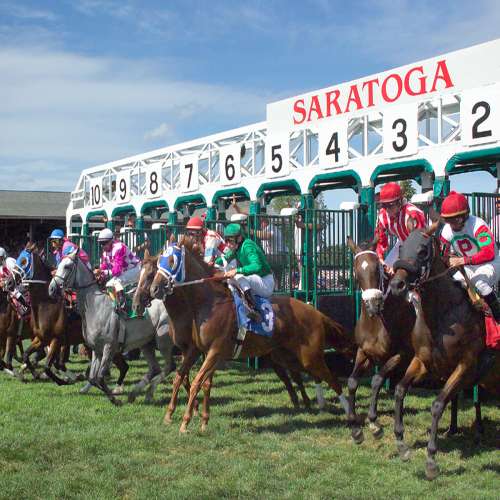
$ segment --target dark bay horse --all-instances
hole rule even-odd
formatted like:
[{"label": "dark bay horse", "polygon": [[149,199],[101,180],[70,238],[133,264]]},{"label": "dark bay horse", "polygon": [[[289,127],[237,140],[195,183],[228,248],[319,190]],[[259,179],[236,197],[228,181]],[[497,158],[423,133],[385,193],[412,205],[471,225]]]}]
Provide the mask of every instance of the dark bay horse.
[{"label": "dark bay horse", "polygon": [[56,361],[59,369],[66,373],[65,363],[69,356],[69,350],[71,345],[83,343],[81,321],[79,317],[69,317],[62,298],[51,299],[48,294],[48,285],[51,279],[51,269],[42,259],[33,244],[28,244],[25,250],[21,253],[20,260],[21,268],[28,271],[25,282],[29,285],[31,304],[31,326],[33,334],[31,344],[24,353],[23,358],[24,363],[31,372],[34,378],[38,378],[30,359],[30,355],[41,348],[49,347],[44,370],[46,375],[59,385],[66,385],[69,381],[59,377],[51,368]]},{"label": "dark bay horse", "polygon": [[[196,350],[205,354],[205,359],[192,383],[189,399],[179,432],[185,432],[193,414],[193,405],[202,386],[209,400],[211,381],[219,361],[232,358],[237,338],[237,325],[235,308],[230,290],[223,283],[213,280],[201,282],[194,286],[177,287],[172,274],[162,268],[156,275],[151,286],[151,297],[163,298],[170,318],[174,342],[178,345],[194,345]],[[309,373],[317,380],[325,381],[338,395],[343,406],[347,411],[347,402],[339,382],[327,367],[324,357],[324,348],[331,346],[344,353],[353,354],[353,344],[351,339],[340,325],[311,306],[289,297],[276,296],[271,299],[275,320],[272,338],[267,338],[248,332],[243,342],[240,355],[244,357],[264,356],[276,349],[284,350],[305,371]],[[210,278],[212,271],[193,250],[190,243],[180,240],[179,245],[184,248],[184,255],[180,262],[175,262],[174,256],[166,257],[170,270],[183,265],[186,282]],[[206,428],[209,417],[208,403],[202,414],[202,429]],[[193,365],[186,362],[187,371]]]},{"label": "dark bay horse", "polygon": [[353,370],[348,380],[349,402],[348,422],[351,428],[352,439],[358,444],[364,440],[362,426],[358,423],[355,412],[355,399],[360,377],[365,372],[372,366],[377,365],[381,367],[379,372],[373,375],[371,384],[372,390],[368,415],[369,425],[374,437],[379,439],[384,431],[377,421],[377,403],[381,387],[388,375],[397,367],[406,368],[414,354],[409,335],[415,323],[415,311],[412,305],[402,297],[387,293],[389,278],[385,273],[375,249],[378,241],[367,242],[357,246],[349,237],[347,243],[354,255],[354,273],[362,293],[361,312],[355,327],[355,341],[358,347]]},{"label": "dark bay horse", "polygon": [[[394,264],[395,274],[390,283],[392,294],[405,297],[411,290],[417,315],[411,338],[414,355],[402,380],[398,383],[395,393],[395,423],[394,430],[400,455],[404,457],[408,452],[408,446],[404,443],[403,410],[404,399],[410,385],[421,379],[428,373],[446,382],[431,406],[432,423],[427,449],[426,475],[428,479],[434,479],[440,472],[436,461],[438,424],[448,402],[456,395],[459,390],[474,383],[476,375],[478,357],[485,346],[485,330],[483,313],[477,310],[469,301],[466,291],[452,279],[445,264],[440,256],[439,242],[434,233],[439,225],[436,221],[429,229],[414,230],[400,248],[400,259]],[[496,384],[499,382],[497,371]]]},{"label": "dark bay horse", "polygon": [[0,290],[0,370],[6,370],[12,374],[13,372],[12,360],[14,356],[17,342],[20,335],[20,329],[23,326],[14,308],[11,304],[8,296],[6,292]]}]

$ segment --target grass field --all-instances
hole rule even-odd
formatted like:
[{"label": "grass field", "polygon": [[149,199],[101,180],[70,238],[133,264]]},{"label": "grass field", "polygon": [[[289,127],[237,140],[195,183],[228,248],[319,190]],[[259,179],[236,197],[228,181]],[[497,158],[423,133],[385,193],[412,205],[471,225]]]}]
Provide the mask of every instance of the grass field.
[{"label": "grass field", "polygon": [[[430,417],[431,392],[414,391],[406,398],[406,440],[414,449],[410,462],[402,463],[396,455],[392,432],[392,399],[383,391],[380,406],[386,435],[378,442],[365,429],[365,442],[358,446],[352,444],[340,407],[329,398],[328,411],[294,411],[283,387],[271,371],[248,371],[242,364],[234,363],[216,374],[212,396],[212,411],[208,432],[199,432],[199,418],[195,417],[187,435],[178,435],[186,395],[182,393],[174,424],[166,428],[162,421],[170,387],[162,386],[153,404],[145,405],[142,397],[134,404],[115,408],[97,391],[84,396],[77,393],[82,384],[58,387],[49,382],[23,383],[0,372],[0,498],[12,499],[49,498],[360,498],[500,498],[499,410],[495,401],[484,405],[485,436],[481,447],[474,446],[472,427],[474,412],[470,401],[460,402],[459,425],[462,432],[457,437],[439,440],[440,452],[438,458],[442,473],[433,483],[424,478],[425,448]],[[143,362],[135,362],[127,378],[128,385],[136,381],[145,370]],[[367,412],[368,390],[366,386],[359,389],[360,412]],[[80,372],[85,365],[76,359],[70,367]],[[443,432],[450,418],[447,410],[441,425]],[[312,385],[308,385],[310,396],[314,394]]]}]

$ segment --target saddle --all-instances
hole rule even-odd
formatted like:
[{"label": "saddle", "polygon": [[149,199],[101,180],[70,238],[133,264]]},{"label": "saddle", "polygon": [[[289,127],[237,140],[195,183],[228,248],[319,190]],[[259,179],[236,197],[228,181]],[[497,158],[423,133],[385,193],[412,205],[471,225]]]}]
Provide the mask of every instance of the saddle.
[{"label": "saddle", "polygon": [[126,320],[134,319],[139,316],[132,310],[133,295],[136,289],[137,285],[135,282],[124,287],[125,307],[123,308],[115,291],[114,288],[106,288],[106,292],[113,302],[115,309],[122,318]]}]

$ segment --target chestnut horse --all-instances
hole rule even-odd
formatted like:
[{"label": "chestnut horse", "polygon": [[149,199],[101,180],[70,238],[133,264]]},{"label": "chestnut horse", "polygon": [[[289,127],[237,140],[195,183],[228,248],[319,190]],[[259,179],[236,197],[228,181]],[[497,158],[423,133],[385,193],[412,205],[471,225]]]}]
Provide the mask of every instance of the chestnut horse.
[{"label": "chestnut horse", "polygon": [[[485,346],[485,326],[483,313],[477,310],[468,299],[467,293],[449,274],[449,270],[440,256],[439,240],[433,235],[439,225],[437,221],[429,228],[424,230],[420,229],[413,231],[400,248],[400,259],[394,264],[395,274],[390,283],[392,293],[397,296],[407,296],[411,290],[417,315],[411,338],[414,355],[402,380],[398,383],[395,393],[395,421],[394,430],[399,453],[403,457],[408,456],[408,446],[404,443],[403,410],[404,399],[410,385],[421,379],[428,373],[446,382],[431,407],[432,422],[427,449],[426,474],[428,479],[434,479],[440,472],[436,461],[438,424],[448,402],[463,388],[473,384],[476,378],[478,357]],[[495,381],[498,385],[498,371]]]},{"label": "chestnut horse", "polygon": [[20,334],[19,330],[23,326],[14,308],[11,304],[7,293],[0,289],[0,370],[6,370],[8,373],[13,374],[12,360],[14,356],[16,347]]},{"label": "chestnut horse", "polygon": [[353,266],[355,275],[362,293],[361,312],[355,327],[355,340],[358,347],[353,370],[348,380],[349,402],[348,422],[350,426],[353,441],[358,444],[364,440],[363,431],[357,420],[355,410],[355,398],[360,376],[374,365],[381,366],[380,371],[373,375],[371,384],[372,390],[368,414],[369,426],[375,438],[379,439],[383,434],[383,429],[377,421],[377,406],[379,393],[383,383],[389,374],[398,366],[407,367],[413,353],[409,335],[415,323],[415,309],[405,299],[386,292],[389,280],[375,251],[377,241],[367,242],[357,246],[349,237],[347,243],[354,256]]},{"label": "chestnut horse", "polygon": [[[290,378],[295,382],[300,393],[305,407],[309,409],[311,402],[306,392],[301,374],[296,367],[297,363],[292,359],[287,360],[285,354],[274,350],[270,355],[263,358],[263,361],[268,361],[270,365],[285,386],[291,401],[295,408],[300,408],[298,396]],[[142,264],[141,273],[137,288],[134,297],[133,308],[136,313],[140,315],[144,313],[145,308],[150,301],[150,287],[155,276],[157,269],[158,257],[150,256],[148,250],[146,250]],[[317,388],[318,396],[318,401],[321,408],[325,403],[321,391]],[[178,346],[182,350],[184,346]]]},{"label": "chestnut horse", "polygon": [[[151,297],[163,298],[170,318],[173,338],[176,345],[193,345],[193,352],[204,352],[205,359],[192,383],[189,398],[180,431],[185,433],[193,414],[194,403],[202,386],[207,400],[203,407],[201,429],[206,429],[209,418],[208,402],[210,395],[211,380],[219,361],[233,358],[237,339],[237,324],[236,313],[231,291],[226,285],[213,279],[205,280],[212,276],[212,271],[192,248],[190,242],[181,239],[179,246],[184,248],[183,258],[163,257],[169,262],[157,272],[151,287]],[[276,349],[284,351],[305,371],[309,373],[317,380],[325,381],[338,395],[343,407],[347,411],[347,402],[339,382],[327,367],[324,357],[324,348],[331,346],[342,352],[353,354],[353,342],[339,324],[309,305],[289,297],[277,296],[271,300],[275,318],[273,333],[271,339],[248,332],[243,342],[240,353],[242,357],[264,356]],[[186,375],[194,362],[194,359],[184,358],[180,376]],[[180,266],[184,269],[184,283],[177,282],[172,271]],[[198,282],[191,286],[180,286],[192,281]],[[166,415],[167,421],[170,414],[170,407]]]}]

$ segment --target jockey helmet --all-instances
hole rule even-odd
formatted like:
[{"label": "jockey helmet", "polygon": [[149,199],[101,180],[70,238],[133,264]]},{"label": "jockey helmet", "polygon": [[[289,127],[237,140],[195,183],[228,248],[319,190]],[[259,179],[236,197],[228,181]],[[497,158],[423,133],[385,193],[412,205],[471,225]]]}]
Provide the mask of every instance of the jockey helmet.
[{"label": "jockey helmet", "polygon": [[191,230],[201,230],[204,228],[204,224],[203,220],[199,217],[195,216],[190,218],[186,226],[186,229]]},{"label": "jockey helmet", "polygon": [[224,230],[224,237],[236,237],[241,235],[242,231],[241,225],[236,223],[230,223]]},{"label": "jockey helmet", "polygon": [[7,254],[6,250],[2,247],[0,247],[0,259],[5,259],[7,258]]},{"label": "jockey helmet", "polygon": [[98,237],[98,241],[108,241],[113,239],[113,232],[108,228],[103,228],[99,233]]},{"label": "jockey helmet", "polygon": [[380,191],[380,197],[379,199],[380,203],[389,203],[403,198],[401,187],[397,183],[393,182],[389,182],[382,187]]},{"label": "jockey helmet", "polygon": [[61,229],[54,229],[51,233],[49,237],[49,239],[63,239],[64,237],[64,231]]},{"label": "jockey helmet", "polygon": [[469,211],[469,204],[467,198],[463,194],[453,191],[452,190],[444,200],[443,200],[441,208],[441,216],[444,218],[452,218],[461,215],[466,215]]}]

